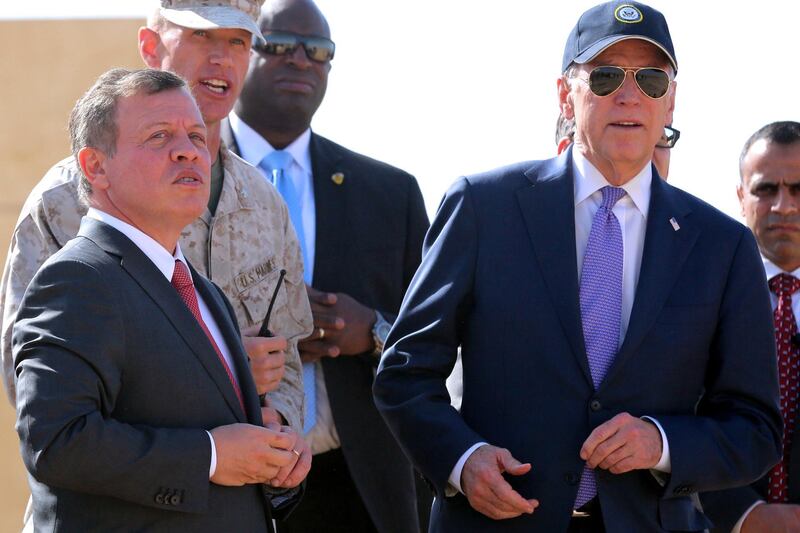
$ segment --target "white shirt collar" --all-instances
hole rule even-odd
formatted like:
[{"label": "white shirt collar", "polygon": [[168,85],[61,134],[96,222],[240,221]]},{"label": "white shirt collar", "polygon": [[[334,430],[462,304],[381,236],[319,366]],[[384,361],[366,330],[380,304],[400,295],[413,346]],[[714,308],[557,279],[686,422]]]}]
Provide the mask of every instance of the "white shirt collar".
[{"label": "white shirt collar", "polygon": [[[235,112],[231,111],[228,118],[242,157],[256,168],[265,157],[276,149],[257,132],[243,121]],[[284,149],[290,153],[305,174],[312,175],[310,151],[310,138],[311,132],[310,127]]]},{"label": "white shirt collar", "polygon": [[[573,148],[572,153],[572,161],[575,187],[575,206],[602,188],[611,185],[597,168],[578,150]],[[649,211],[652,179],[652,167],[649,161],[637,175],[622,186],[637,208],[646,219]]]},{"label": "white shirt collar", "polygon": [[[773,263],[762,255],[762,259],[767,277],[767,281],[779,274],[784,273],[785,271]],[[791,275],[800,279],[800,268],[799,268],[791,272],[786,272]]]},{"label": "white shirt collar", "polygon": [[137,228],[107,213],[93,207],[88,210],[86,216],[109,225],[122,233],[127,237],[152,261],[161,273],[171,282],[172,277],[175,265],[175,260],[179,260],[186,264],[187,262],[181,250],[179,242],[176,246],[174,255],[169,252],[160,244],[152,238]]}]

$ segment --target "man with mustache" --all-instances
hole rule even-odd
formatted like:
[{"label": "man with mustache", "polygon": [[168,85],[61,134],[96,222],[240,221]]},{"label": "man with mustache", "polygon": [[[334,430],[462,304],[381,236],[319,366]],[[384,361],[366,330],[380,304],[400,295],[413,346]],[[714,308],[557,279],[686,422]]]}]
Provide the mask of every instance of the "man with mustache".
[{"label": "man with mustache", "polygon": [[753,134],[745,144],[740,157],[740,180],[737,190],[743,216],[755,236],[763,261],[771,293],[778,356],[781,408],[784,425],[782,458],[766,475],[750,486],[701,495],[702,503],[715,525],[715,533],[764,533],[800,530],[800,437],[797,425],[800,376],[800,339],[797,318],[800,314],[800,205],[800,122],[782,121],[766,125]]},{"label": "man with mustache", "polygon": [[[259,394],[265,396],[268,418],[302,431],[304,402],[301,365],[296,342],[312,333],[312,317],[304,284],[301,252],[284,203],[279,194],[253,167],[229,151],[220,138],[220,121],[230,112],[242,88],[254,39],[261,39],[256,21],[263,0],[220,0],[212,3],[202,0],[161,0],[153,9],[145,27],[138,29],[138,48],[146,66],[175,72],[187,81],[207,126],[207,147],[211,157],[210,192],[207,207],[181,234],[182,250],[199,273],[215,282],[230,300],[244,334],[243,339]],[[31,192],[22,209],[12,237],[0,289],[2,320],[0,350],[3,366],[3,381],[11,403],[15,405],[15,382],[11,343],[11,333],[17,309],[30,280],[43,262],[76,235],[87,208],[79,202],[79,166],[73,156],[55,164]],[[255,337],[274,294],[275,302],[269,326],[275,338]],[[298,461],[296,474],[304,478],[310,465],[310,452],[301,437],[302,461]],[[278,288],[281,269],[287,272]],[[290,475],[290,471],[282,471],[280,479]]]},{"label": "man with mustache", "polygon": [[294,467],[300,457],[298,433],[276,424],[264,427],[257,393],[231,305],[218,288],[198,274],[186,260],[178,240],[183,228],[197,218],[208,202],[210,157],[207,147],[208,131],[185,81],[169,71],[115,69],[104,74],[77,103],[69,119],[72,152],[81,169],[80,196],[89,208],[76,237],[51,257],[34,276],[20,305],[12,334],[17,382],[17,427],[32,494],[33,516],[36,531],[271,531],[274,508],[278,502],[264,485],[294,487],[302,481],[302,468],[285,480],[280,471]]}]

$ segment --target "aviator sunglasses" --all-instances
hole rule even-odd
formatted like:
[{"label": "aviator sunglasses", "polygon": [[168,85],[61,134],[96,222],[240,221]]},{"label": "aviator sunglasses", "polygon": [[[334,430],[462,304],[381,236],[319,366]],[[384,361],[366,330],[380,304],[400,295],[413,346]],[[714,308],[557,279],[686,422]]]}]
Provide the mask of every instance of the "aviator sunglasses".
[{"label": "aviator sunglasses", "polygon": [[591,70],[589,74],[588,84],[591,91],[596,95],[602,97],[611,95],[623,85],[628,72],[633,73],[634,79],[641,92],[652,99],[659,99],[665,96],[668,91],[671,81],[669,74],[662,69],[654,67],[628,68],[616,66],[598,66]]},{"label": "aviator sunglasses", "polygon": [[253,48],[262,53],[270,55],[281,56],[294,53],[298,46],[302,45],[308,58],[313,61],[323,63],[333,59],[335,51],[335,46],[334,42],[327,38],[314,36],[307,36],[289,32],[270,32],[263,34],[266,44],[255,44]]}]

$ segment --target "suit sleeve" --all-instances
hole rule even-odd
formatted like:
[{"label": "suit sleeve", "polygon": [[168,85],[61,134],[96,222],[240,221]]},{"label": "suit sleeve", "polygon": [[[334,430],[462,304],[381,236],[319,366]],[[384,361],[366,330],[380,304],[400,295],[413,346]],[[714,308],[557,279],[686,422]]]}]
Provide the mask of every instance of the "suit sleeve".
[{"label": "suit sleeve", "polygon": [[13,233],[5,264],[0,291],[0,306],[2,310],[2,325],[0,351],[2,356],[3,380],[10,401],[14,406],[16,399],[13,358],[11,346],[12,330],[20,303],[27,287],[36,272],[49,256],[56,252],[60,247],[53,237],[36,223],[32,215],[28,213],[20,220]]},{"label": "suit sleeve", "polygon": [[769,297],[766,289],[764,269],[752,234],[743,227],[737,247],[732,259],[719,311],[716,333],[709,347],[710,356],[706,375],[705,392],[696,406],[696,416],[665,415],[657,417],[669,439],[672,471],[665,489],[665,497],[685,495],[690,492],[712,491],[725,487],[746,485],[761,477],[780,458],[782,422],[778,404],[778,388],[774,333]]},{"label": "suit sleeve", "polygon": [[376,404],[402,447],[425,477],[431,481],[440,496],[444,495],[450,472],[460,456],[472,445],[484,439],[469,427],[451,405],[445,382],[455,364],[460,338],[460,328],[470,308],[475,264],[478,249],[477,228],[468,181],[461,179],[447,193],[425,241],[425,252],[420,266],[410,285],[398,317],[390,334],[374,385]]},{"label": "suit sleeve", "polygon": [[181,511],[204,512],[207,507],[211,450],[209,438],[204,430],[155,427],[143,424],[132,425],[120,422],[111,416],[124,380],[124,359],[132,355],[126,345],[136,340],[126,338],[126,321],[113,288],[107,285],[97,270],[81,262],[57,261],[44,266],[34,278],[20,308],[13,335],[17,380],[17,431],[20,437],[22,457],[27,469],[35,479],[50,486],[90,494],[104,495],[163,510],[173,510],[177,508],[157,502],[153,496],[163,487],[172,487],[182,493]]}]

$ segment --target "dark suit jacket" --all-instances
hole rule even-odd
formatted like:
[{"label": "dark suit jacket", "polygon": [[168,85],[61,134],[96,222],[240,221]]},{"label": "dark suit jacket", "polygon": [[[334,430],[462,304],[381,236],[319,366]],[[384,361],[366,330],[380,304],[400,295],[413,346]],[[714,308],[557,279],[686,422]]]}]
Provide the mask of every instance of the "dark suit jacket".
[{"label": "dark suit jacket", "polygon": [[[748,486],[701,494],[700,499],[705,511],[714,524],[713,533],[729,533],[735,524],[750,507],[758,501],[767,501],[768,489],[768,483],[767,474]],[[800,427],[796,423],[791,446],[790,461],[788,475],[789,503],[800,504]]]},{"label": "dark suit jacket", "polygon": [[21,305],[13,336],[17,389],[17,424],[23,459],[30,474],[36,531],[271,531],[270,508],[263,486],[223,487],[209,482],[211,447],[206,431],[225,424],[248,423],[260,425],[260,408],[233,311],[220,290],[192,270],[194,283],[213,314],[231,352],[247,412],[243,412],[229,380],[210,342],[176,291],[155,266],[127,237],[104,223],[84,218],[78,236],[47,261],[31,282]]},{"label": "dark suit jacket", "polygon": [[[377,309],[391,320],[399,308],[406,289],[420,261],[422,245],[428,222],[421,193],[415,179],[408,173],[351,151],[316,134],[312,134],[310,147],[316,215],[315,259],[313,285],[319,290],[346,293],[367,306]],[[322,361],[328,395],[335,424],[351,475],[378,530],[408,533],[418,530],[413,469],[389,431],[374,405],[371,389],[378,358],[370,353],[355,357],[326,358]],[[232,151],[239,152],[229,126],[226,121],[222,128],[222,137]],[[345,176],[340,186],[334,183],[331,178],[338,171]]]},{"label": "dark suit jacket", "polygon": [[[708,524],[692,497],[698,491],[747,483],[762,475],[778,456],[781,425],[777,402],[777,384],[770,306],[761,262],[753,237],[745,227],[654,176],[639,281],[626,338],[599,389],[594,391],[585,351],[579,307],[572,166],[570,150],[557,159],[519,164],[457,181],[445,197],[426,240],[423,261],[411,285],[389,339],[375,384],[376,403],[403,447],[438,491],[431,519],[432,532],[498,531],[555,532],[567,530],[583,464],[578,451],[592,429],[621,412],[655,417],[664,428],[669,443],[672,471],[662,487],[648,470],[616,475],[597,470],[598,491],[607,531],[702,531]],[[492,521],[472,509],[464,496],[443,497],[449,475],[459,457],[479,440],[509,449],[516,458],[533,466],[531,473],[509,480],[525,498],[538,498],[541,505],[533,514],[506,521]],[[461,413],[451,408],[444,384],[462,345],[464,383]]]}]

